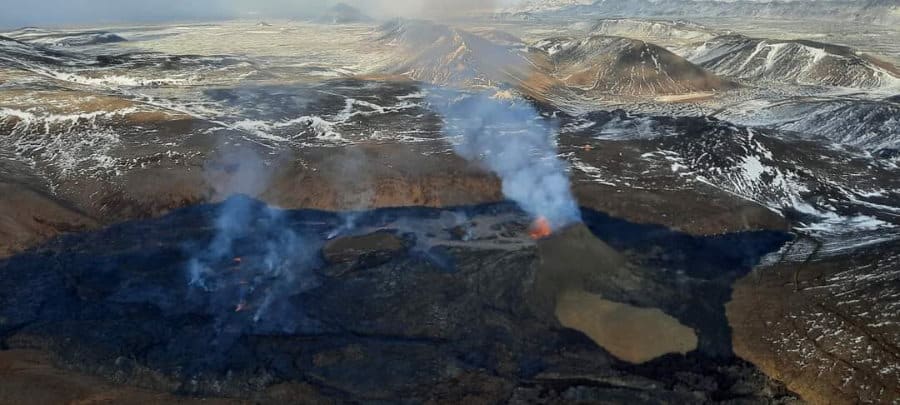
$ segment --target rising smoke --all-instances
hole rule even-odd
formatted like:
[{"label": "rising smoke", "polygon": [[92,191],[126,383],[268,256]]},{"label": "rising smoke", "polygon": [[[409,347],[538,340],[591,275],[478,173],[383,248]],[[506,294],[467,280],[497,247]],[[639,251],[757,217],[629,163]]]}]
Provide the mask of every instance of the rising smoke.
[{"label": "rising smoke", "polygon": [[[557,123],[540,115],[531,103],[516,95],[516,89],[534,78],[534,66],[515,51],[459,29],[429,22],[398,20],[382,27],[383,41],[400,45],[402,54],[397,64],[401,72],[407,72],[412,78],[440,85],[427,91],[427,101],[444,119],[444,132],[454,143],[457,154],[468,160],[478,162],[501,178],[504,196],[514,201],[535,218],[542,234],[580,220],[580,213],[570,188],[566,165],[558,156],[555,138]],[[501,90],[483,91],[484,84]]]},{"label": "rising smoke", "polygon": [[512,100],[496,97],[487,92],[465,93],[450,89],[434,89],[429,91],[428,102],[444,117],[445,125],[444,131],[454,146],[455,152],[465,159],[479,163],[500,177],[504,195],[535,218],[545,218],[555,230],[572,223],[580,221],[579,208],[571,191],[566,165],[557,155],[555,140],[556,123],[541,116],[532,105],[523,100]]},{"label": "rising smoke", "polygon": [[[248,146],[222,143],[219,147],[221,152],[210,161],[205,169],[207,180],[214,188],[214,199],[225,199],[217,208],[212,222],[213,232],[210,240],[185,247],[190,257],[187,266],[188,285],[195,291],[194,298],[201,300],[211,313],[217,314],[217,344],[224,346],[230,345],[229,336],[238,336],[243,328],[252,328],[255,332],[274,333],[294,333],[301,325],[301,317],[291,313],[284,301],[286,297],[316,287],[318,280],[313,270],[319,266],[320,237],[305,234],[291,226],[284,211],[269,206],[257,200],[270,184],[274,164],[265,160],[257,151]],[[239,321],[248,317],[241,314],[240,320],[231,315],[239,312],[252,314],[253,325],[246,325]]]},{"label": "rising smoke", "polygon": [[[218,208],[213,223],[214,236],[209,240],[187,249],[191,257],[187,267],[188,283],[210,307],[212,313],[220,314],[220,338],[227,344],[228,336],[239,336],[240,328],[252,328],[257,331],[294,333],[302,326],[298,315],[289,313],[288,297],[316,286],[319,280],[314,269],[320,266],[321,235],[302,235],[303,230],[291,226],[285,213],[254,200],[264,194],[279,160],[268,161],[249,146],[232,146],[222,144],[219,156],[211,161],[206,172],[216,200],[225,200]],[[558,156],[555,142],[556,122],[543,116],[528,102],[522,99],[494,97],[490,92],[468,90],[469,77],[428,91],[427,101],[444,119],[444,131],[459,156],[482,165],[501,178],[504,195],[536,219],[545,218],[555,230],[580,220],[579,209],[571,191],[566,166]],[[362,178],[366,168],[351,165],[365,160],[350,154],[362,152],[347,148],[344,170],[334,172],[347,178]],[[361,193],[348,203],[355,209],[369,209],[370,193]],[[421,0],[413,2],[429,12],[445,10],[447,3]],[[234,328],[234,312],[252,313],[253,324]],[[458,4],[455,11],[466,13],[482,6],[482,2],[471,1]],[[521,66],[497,66],[499,71],[520,70]],[[337,235],[347,230],[338,227],[333,233]],[[394,9],[381,9],[388,13],[400,13]],[[353,227],[353,220],[349,218],[345,227]],[[507,61],[502,57],[493,57],[488,60]],[[403,7],[400,3],[392,2],[392,8]]]}]

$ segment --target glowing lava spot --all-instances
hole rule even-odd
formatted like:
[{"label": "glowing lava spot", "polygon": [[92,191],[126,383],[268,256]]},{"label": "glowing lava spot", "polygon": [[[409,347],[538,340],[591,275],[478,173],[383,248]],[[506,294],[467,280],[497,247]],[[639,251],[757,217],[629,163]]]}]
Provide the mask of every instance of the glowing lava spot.
[{"label": "glowing lava spot", "polygon": [[544,217],[538,217],[533,223],[530,228],[529,233],[532,239],[537,240],[542,239],[548,237],[552,235],[552,229],[549,221]]}]

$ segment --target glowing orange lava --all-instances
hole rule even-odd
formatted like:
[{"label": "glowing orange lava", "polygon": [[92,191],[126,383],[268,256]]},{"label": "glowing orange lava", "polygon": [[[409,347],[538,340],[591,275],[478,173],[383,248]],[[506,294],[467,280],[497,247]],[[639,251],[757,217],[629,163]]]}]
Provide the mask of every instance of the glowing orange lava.
[{"label": "glowing orange lava", "polygon": [[530,227],[529,233],[532,239],[537,240],[542,239],[548,237],[552,235],[552,229],[550,224],[548,220],[544,217],[538,217]]}]

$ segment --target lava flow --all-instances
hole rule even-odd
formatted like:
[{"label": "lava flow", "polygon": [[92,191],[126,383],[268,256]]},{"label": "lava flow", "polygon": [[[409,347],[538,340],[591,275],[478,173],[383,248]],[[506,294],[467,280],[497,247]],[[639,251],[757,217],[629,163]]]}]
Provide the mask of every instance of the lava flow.
[{"label": "lava flow", "polygon": [[544,217],[538,217],[533,223],[530,228],[529,233],[532,239],[537,240],[543,239],[552,235],[552,229],[550,224],[548,220]]}]

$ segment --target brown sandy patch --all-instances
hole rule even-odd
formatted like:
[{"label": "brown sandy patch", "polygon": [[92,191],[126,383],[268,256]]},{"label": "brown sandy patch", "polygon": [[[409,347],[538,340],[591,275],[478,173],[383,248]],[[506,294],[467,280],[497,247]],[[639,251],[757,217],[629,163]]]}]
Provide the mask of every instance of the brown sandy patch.
[{"label": "brown sandy patch", "polygon": [[0,258],[8,256],[45,241],[63,232],[86,230],[97,226],[96,222],[84,214],[48,196],[30,189],[20,184],[0,182],[0,217]]},{"label": "brown sandy patch", "polygon": [[129,110],[124,115],[128,123],[135,124],[166,121],[191,118],[185,114],[164,110],[134,102],[127,99],[75,90],[32,90],[14,89],[0,91],[0,102],[4,107],[26,111],[32,111],[53,114],[74,114],[113,113],[119,111]]},{"label": "brown sandy patch", "polygon": [[562,325],[580,331],[619,359],[633,363],[643,363],[670,353],[686,353],[696,349],[698,340],[694,330],[681,324],[678,320],[655,308],[641,308],[604,299],[600,296],[579,290],[572,290],[562,293],[557,302],[556,315]]}]

